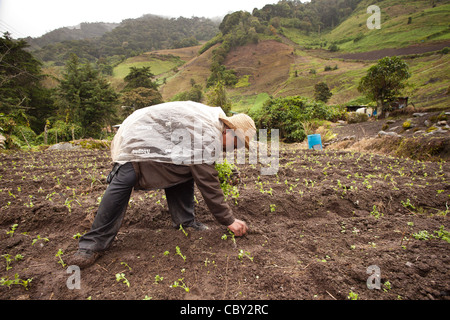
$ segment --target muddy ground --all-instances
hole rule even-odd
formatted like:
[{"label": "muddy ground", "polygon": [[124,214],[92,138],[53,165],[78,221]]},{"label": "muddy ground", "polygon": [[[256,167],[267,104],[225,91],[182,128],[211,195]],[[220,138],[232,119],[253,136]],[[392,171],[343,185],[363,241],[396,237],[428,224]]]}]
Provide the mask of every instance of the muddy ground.
[{"label": "muddy ground", "polygon": [[[163,190],[134,192],[122,227],[112,247],[92,266],[80,272],[80,289],[68,289],[76,282],[63,264],[77,248],[76,236],[88,230],[106,186],[106,177],[111,167],[108,150],[17,152],[0,153],[0,278],[0,300],[33,299],[57,300],[66,299],[84,299],[223,300],[267,299],[282,300],[347,300],[349,296],[362,300],[450,300],[450,246],[448,242],[450,191],[450,164],[445,162],[421,162],[378,155],[336,150],[312,151],[283,145],[280,154],[278,175],[264,176],[260,174],[260,165],[239,165],[242,179],[237,198],[228,200],[237,218],[245,220],[251,229],[247,236],[235,239],[210,214],[197,189],[197,219],[210,227],[209,231],[177,230],[172,227]],[[379,289],[368,289],[367,281],[378,287],[374,279],[367,271],[370,266],[377,266],[381,276]],[[124,278],[118,282],[115,276],[121,274]]]}]

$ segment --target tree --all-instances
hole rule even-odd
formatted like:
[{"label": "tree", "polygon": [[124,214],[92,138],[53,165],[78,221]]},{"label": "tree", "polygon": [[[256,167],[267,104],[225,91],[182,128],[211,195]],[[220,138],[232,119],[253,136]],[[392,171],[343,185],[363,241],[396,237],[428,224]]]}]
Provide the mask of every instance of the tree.
[{"label": "tree", "polygon": [[231,102],[228,97],[226,91],[225,84],[221,81],[220,80],[212,90],[208,93],[207,98],[207,103],[210,107],[211,106],[221,107],[223,111],[227,114],[230,112],[231,108]]},{"label": "tree", "polygon": [[151,88],[139,87],[130,90],[124,91],[121,98],[122,103],[127,107],[124,109],[123,116],[127,116],[136,110],[153,105],[158,104],[163,102],[160,93],[156,90]]},{"label": "tree", "polygon": [[157,90],[158,86],[152,79],[154,76],[151,72],[149,67],[144,67],[140,68],[136,67],[131,67],[128,75],[124,78],[126,85],[122,91],[122,103],[129,107],[124,111],[124,115],[126,116],[138,109],[157,104],[164,102],[159,91]]},{"label": "tree", "polygon": [[9,114],[23,110],[29,120],[29,126],[36,132],[42,130],[45,124],[45,118],[54,113],[54,103],[51,97],[51,91],[42,86],[41,81],[44,77],[41,70],[41,64],[32,54],[27,51],[28,44],[22,40],[14,40],[10,37],[9,33],[5,33],[0,39],[0,113]]},{"label": "tree", "polygon": [[332,94],[328,86],[325,82],[320,82],[315,85],[315,91],[314,96],[315,100],[319,101],[323,101],[325,103],[331,98]]},{"label": "tree", "polygon": [[135,67],[130,67],[130,71],[128,75],[124,79],[126,83],[124,90],[137,88],[141,87],[148,88],[157,89],[157,84],[151,80],[155,75],[150,71],[150,67],[141,67],[143,68]]},{"label": "tree", "polygon": [[60,108],[60,112],[65,118],[66,123],[73,123],[82,127],[85,136],[95,137],[99,137],[103,127],[110,124],[115,114],[115,106],[118,101],[118,96],[107,81],[100,75],[99,71],[93,69],[89,63],[85,64],[81,64],[77,56],[73,53],[66,65],[65,71],[59,85],[58,92]]},{"label": "tree", "polygon": [[370,68],[365,76],[361,79],[357,90],[365,94],[370,99],[377,102],[377,114],[383,114],[389,104],[400,92],[406,85],[406,81],[410,76],[408,65],[399,57],[386,57],[378,60],[378,63]]}]

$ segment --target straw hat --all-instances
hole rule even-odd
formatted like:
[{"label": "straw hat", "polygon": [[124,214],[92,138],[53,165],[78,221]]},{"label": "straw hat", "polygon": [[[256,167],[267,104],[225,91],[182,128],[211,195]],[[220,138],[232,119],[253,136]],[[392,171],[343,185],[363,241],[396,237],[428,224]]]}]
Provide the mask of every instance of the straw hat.
[{"label": "straw hat", "polygon": [[245,142],[246,149],[249,149],[249,144],[250,140],[256,133],[256,127],[254,122],[252,118],[245,114],[236,114],[230,117],[224,116],[220,116],[219,119],[226,125],[230,128],[234,130],[236,135],[240,140]]}]

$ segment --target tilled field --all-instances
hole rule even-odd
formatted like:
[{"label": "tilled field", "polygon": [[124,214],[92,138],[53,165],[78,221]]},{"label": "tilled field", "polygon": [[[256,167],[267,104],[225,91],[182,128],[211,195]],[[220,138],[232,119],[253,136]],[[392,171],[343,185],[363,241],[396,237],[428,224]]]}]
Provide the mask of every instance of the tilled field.
[{"label": "tilled field", "polygon": [[88,230],[106,186],[106,177],[111,167],[108,151],[91,150],[75,151],[9,152],[0,154],[0,299],[83,299],[224,300],[264,299],[287,300],[361,299],[396,300],[450,299],[450,254],[448,213],[450,209],[450,165],[445,162],[421,162],[356,152],[300,150],[284,145],[280,154],[280,167],[277,175],[262,176],[259,165],[239,165],[242,180],[237,197],[228,199],[236,217],[248,223],[251,232],[243,238],[235,238],[214,220],[197,190],[197,219],[211,227],[208,231],[179,230],[172,227],[163,190],[133,192],[123,227],[113,245],[93,266],[80,271],[79,283],[65,262],[77,249],[77,237]]}]

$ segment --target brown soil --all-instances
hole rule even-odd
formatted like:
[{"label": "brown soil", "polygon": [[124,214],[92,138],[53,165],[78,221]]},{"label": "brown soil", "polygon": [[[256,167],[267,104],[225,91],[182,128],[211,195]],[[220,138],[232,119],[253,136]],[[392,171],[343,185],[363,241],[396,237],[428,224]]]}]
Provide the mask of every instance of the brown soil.
[{"label": "brown soil", "polygon": [[[188,235],[172,227],[162,190],[134,192],[124,223],[113,245],[94,265],[81,271],[81,289],[68,289],[66,282],[70,275],[55,256],[60,248],[63,262],[78,248],[73,235],[89,230],[99,199],[106,187],[105,178],[111,166],[108,150],[20,152],[5,152],[0,155],[0,254],[13,257],[20,253],[24,259],[10,262],[8,271],[5,256],[0,259],[0,278],[7,279],[32,279],[27,289],[17,284],[0,286],[0,300],[29,299],[55,300],[68,299],[143,299],[147,296],[155,300],[222,300],[268,299],[281,300],[346,300],[350,292],[356,293],[359,299],[392,300],[425,299],[448,300],[450,296],[450,244],[439,237],[435,231],[450,229],[447,216],[450,199],[450,167],[449,163],[423,162],[345,151],[323,151],[301,150],[292,145],[281,148],[278,176],[260,176],[260,165],[239,165],[242,179],[236,204],[233,199],[228,200],[237,218],[245,220],[251,229],[248,235],[233,242],[230,234],[213,219],[200,194],[196,192],[198,220],[210,226],[210,230],[203,232],[187,230]],[[377,265],[381,272],[381,288],[369,290],[367,286],[367,267]],[[427,240],[416,240],[411,234],[425,234],[424,229],[433,237]],[[115,274],[124,274],[131,286],[116,281]],[[189,292],[180,287],[170,287],[181,278]],[[13,235],[7,234],[13,224],[19,224]],[[185,257],[176,254],[177,245]],[[157,274],[164,279],[155,282]]]},{"label": "brown soil", "polygon": [[251,86],[238,89],[241,94],[257,94],[261,92],[276,92],[283,83],[288,79],[291,66],[295,61],[294,50],[292,46],[272,40],[265,41],[261,41],[256,44],[252,44],[235,48],[232,49],[224,62],[225,66],[230,69],[235,70],[238,77],[239,78],[245,75],[249,75],[249,82]]}]

